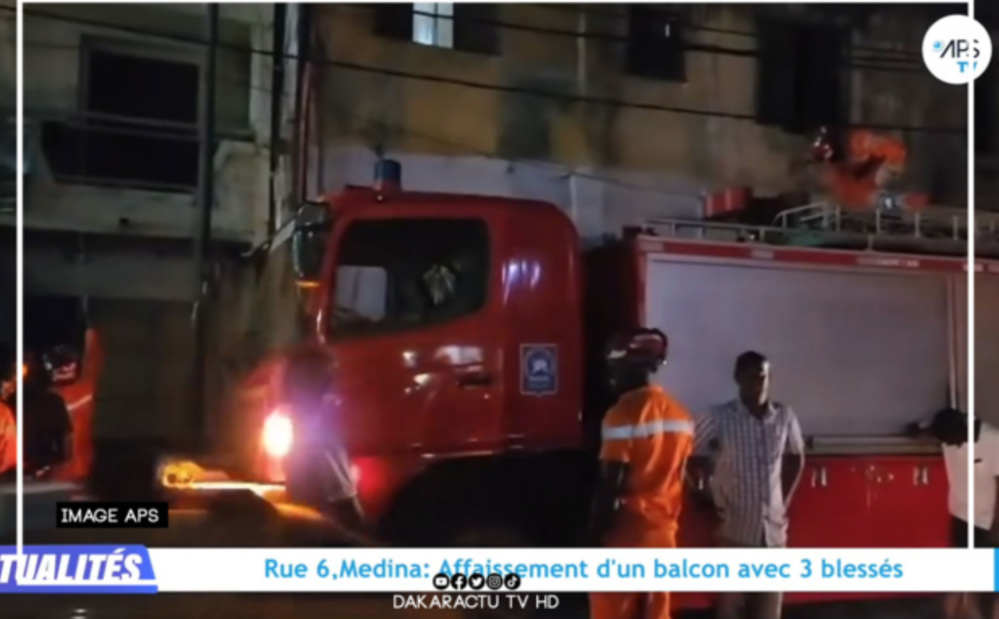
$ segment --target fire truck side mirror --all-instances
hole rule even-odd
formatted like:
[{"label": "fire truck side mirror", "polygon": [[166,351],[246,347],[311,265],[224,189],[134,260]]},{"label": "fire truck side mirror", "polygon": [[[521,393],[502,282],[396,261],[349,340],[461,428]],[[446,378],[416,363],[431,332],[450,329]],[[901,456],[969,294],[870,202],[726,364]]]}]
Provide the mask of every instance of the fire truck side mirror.
[{"label": "fire truck side mirror", "polygon": [[292,237],[292,250],[293,264],[299,286],[303,288],[312,288],[318,285],[325,253],[327,236],[331,225],[328,206],[321,203],[307,203],[300,207],[296,215]]}]

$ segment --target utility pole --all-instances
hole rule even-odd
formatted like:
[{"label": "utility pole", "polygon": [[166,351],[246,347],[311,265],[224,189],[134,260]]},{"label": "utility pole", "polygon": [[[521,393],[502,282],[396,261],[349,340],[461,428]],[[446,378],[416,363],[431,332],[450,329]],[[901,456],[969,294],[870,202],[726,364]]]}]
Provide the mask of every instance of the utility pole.
[{"label": "utility pole", "polygon": [[271,237],[277,231],[279,197],[277,196],[276,177],[280,161],[280,151],[283,143],[281,133],[282,107],[283,96],[285,91],[285,63],[284,58],[285,36],[287,17],[287,4],[279,3],[274,6],[273,18],[274,22],[272,68],[270,134],[269,199],[267,236]]},{"label": "utility pole", "polygon": [[206,378],[208,343],[208,304],[210,300],[208,258],[211,235],[214,182],[216,69],[219,23],[219,4],[213,3],[207,5],[207,40],[205,66],[202,84],[204,89],[199,129],[199,154],[200,164],[199,179],[198,222],[194,254],[195,270],[194,275],[196,304],[193,317],[195,337],[194,366],[192,380],[192,438],[197,449],[207,447],[207,433]]}]

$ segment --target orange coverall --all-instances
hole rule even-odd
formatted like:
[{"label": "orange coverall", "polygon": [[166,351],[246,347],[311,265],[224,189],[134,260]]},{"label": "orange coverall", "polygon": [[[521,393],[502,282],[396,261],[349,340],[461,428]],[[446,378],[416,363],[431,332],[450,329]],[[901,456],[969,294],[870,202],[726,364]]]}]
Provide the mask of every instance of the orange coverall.
[{"label": "orange coverall", "polygon": [[[650,386],[624,394],[606,416],[603,422],[601,460],[605,462],[621,462],[629,464],[629,476],[620,511],[606,541],[606,546],[628,548],[675,548],[683,494],[685,467],[693,447],[693,422],[687,410],[658,386]],[[590,597],[592,619],[670,619],[669,594],[664,592],[651,593],[593,593]]]},{"label": "orange coverall", "polygon": [[829,165],[827,179],[834,197],[840,205],[847,209],[864,210],[872,208],[876,197],[881,190],[884,179],[881,172],[888,171],[899,175],[904,169],[907,158],[907,151],[903,142],[888,136],[879,135],[865,130],[858,130],[850,133],[845,163]]},{"label": "orange coverall", "polygon": [[89,475],[93,459],[93,426],[95,407],[94,397],[103,362],[103,353],[97,332],[92,328],[86,332],[81,373],[74,383],[53,389],[63,398],[69,413],[73,430],[71,460],[57,468],[54,477],[61,481],[81,481]]}]

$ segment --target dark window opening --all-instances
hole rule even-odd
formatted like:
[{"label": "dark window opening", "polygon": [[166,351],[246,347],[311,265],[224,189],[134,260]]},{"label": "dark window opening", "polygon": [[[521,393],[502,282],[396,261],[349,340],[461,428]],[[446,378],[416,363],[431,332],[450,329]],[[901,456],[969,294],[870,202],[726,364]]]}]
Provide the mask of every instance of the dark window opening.
[{"label": "dark window opening", "polygon": [[379,36],[414,42],[419,44],[489,55],[499,54],[499,27],[497,23],[497,5],[490,4],[428,3],[373,4],[374,30]]},{"label": "dark window opening", "polygon": [[757,95],[757,121],[762,124],[776,126],[795,133],[809,132],[823,126],[835,126],[847,122],[845,87],[843,72],[846,36],[839,28],[765,20],[758,25]]},{"label": "dark window opening", "polygon": [[188,191],[196,187],[198,179],[198,151],[197,130],[200,70],[196,64],[122,54],[92,49],[86,56],[83,108],[85,112],[82,119],[68,122],[45,122],[42,126],[42,146],[56,179],[80,183],[132,187],[155,190]]},{"label": "dark window opening", "polygon": [[489,276],[489,236],[487,226],[481,220],[412,219],[408,220],[365,220],[351,224],[341,239],[337,252],[335,288],[332,293],[331,328],[335,336],[383,332],[441,323],[474,313],[486,304]]},{"label": "dark window opening", "polygon": [[686,81],[686,67],[684,49],[682,24],[678,15],[654,6],[641,5],[629,7],[625,65],[628,74],[646,78],[682,82]]}]

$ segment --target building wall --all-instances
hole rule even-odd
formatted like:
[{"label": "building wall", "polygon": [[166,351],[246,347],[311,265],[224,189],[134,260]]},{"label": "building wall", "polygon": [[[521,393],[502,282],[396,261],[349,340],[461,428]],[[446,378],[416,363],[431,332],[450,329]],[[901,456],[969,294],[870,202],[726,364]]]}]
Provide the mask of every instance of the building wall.
[{"label": "building wall", "polygon": [[[31,228],[175,238],[190,238],[197,213],[193,191],[148,191],[132,188],[103,187],[55,181],[40,145],[40,122],[83,120],[83,55],[89,46],[109,46],[133,53],[203,62],[206,46],[187,42],[206,39],[205,5],[158,6],[154,5],[53,5],[27,13],[25,20],[25,106],[33,173],[26,189],[26,223]],[[267,233],[267,188],[269,145],[270,56],[250,53],[249,48],[268,50],[271,43],[271,5],[223,5],[220,10],[216,121],[221,140],[215,156],[216,176],[214,233],[217,238],[248,243],[263,241]]]},{"label": "building wall", "polygon": [[[87,296],[91,324],[99,331],[107,361],[97,389],[95,431],[99,437],[159,438],[183,446],[198,431],[190,392],[194,366],[194,334],[192,318],[197,291],[192,245],[197,215],[195,190],[173,191],[104,186],[56,178],[41,143],[41,123],[48,121],[83,122],[84,53],[94,44],[125,53],[201,62],[205,54],[206,24],[205,5],[48,5],[29,10],[25,20],[25,105],[31,174],[26,189],[26,288],[35,293]],[[273,5],[228,5],[220,6],[216,126],[220,139],[215,156],[215,204],[213,212],[213,273],[207,365],[208,410],[213,410],[233,375],[256,288],[251,264],[237,255],[268,238],[268,192],[272,63]],[[294,64],[287,63],[282,132],[291,134]],[[282,155],[276,190],[283,204],[288,193],[288,159]],[[294,24],[295,8],[290,6],[288,25]],[[287,51],[294,53],[292,32]]]},{"label": "building wall", "polygon": [[[501,54],[486,56],[392,40],[374,35],[372,11],[367,6],[322,6],[317,19],[327,57],[348,66],[327,66],[322,72],[322,110],[317,122],[322,141],[315,154],[314,190],[333,189],[345,182],[369,182],[375,149],[381,147],[404,163],[404,182],[408,187],[540,198],[558,203],[574,215],[584,236],[597,236],[654,215],[695,215],[700,194],[733,185],[748,185],[765,195],[808,187],[812,175],[803,163],[809,139],[742,118],[725,118],[711,113],[754,116],[756,56],[687,50],[685,84],[628,77],[621,73],[623,44],[599,38],[582,43],[574,37],[501,28]],[[856,67],[847,70],[852,93],[850,115],[852,123],[916,128],[897,132],[910,146],[909,188],[931,192],[937,200],[960,205],[964,195],[965,140],[960,135],[922,131],[920,127],[963,127],[966,107],[964,91],[938,83],[923,68],[917,51],[931,18],[901,18],[889,9],[852,34],[854,46],[916,50],[902,73]],[[685,19],[708,30],[687,31],[689,44],[752,52],[758,45],[754,7],[720,6],[692,7]],[[500,5],[499,22],[575,33],[582,20],[571,6]],[[502,89],[545,91],[570,97],[599,98],[691,110],[702,113],[679,113],[538,97],[361,70],[357,66],[492,85]],[[621,37],[627,32],[624,18],[589,15],[584,29],[592,34]],[[859,65],[870,52],[854,49],[852,64]]]}]

